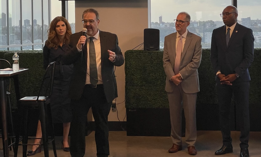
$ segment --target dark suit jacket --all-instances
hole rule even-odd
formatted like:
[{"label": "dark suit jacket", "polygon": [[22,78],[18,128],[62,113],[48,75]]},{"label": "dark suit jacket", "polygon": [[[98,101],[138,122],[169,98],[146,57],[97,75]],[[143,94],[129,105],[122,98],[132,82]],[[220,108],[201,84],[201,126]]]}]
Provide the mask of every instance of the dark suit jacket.
[{"label": "dark suit jacket", "polygon": [[[214,71],[216,73],[220,70],[222,74],[226,75],[235,73],[239,75],[239,79],[238,77],[234,82],[238,82],[249,81],[251,80],[248,68],[251,64],[253,62],[254,56],[254,38],[252,32],[252,30],[237,23],[230,38],[228,46],[226,44],[226,27],[225,25],[214,30],[213,30],[211,46],[211,60]],[[219,82],[219,79],[216,80]]]},{"label": "dark suit jacket", "polygon": [[[115,76],[114,71],[114,66],[120,66],[124,63],[124,59],[121,50],[118,45],[118,40],[117,35],[107,32],[100,31],[99,36],[100,34],[101,54],[101,68],[102,78],[105,96],[106,96],[107,102],[112,102],[112,100],[118,96],[117,93],[117,88]],[[83,32],[79,32],[72,35],[71,34],[70,41],[70,45],[73,49],[62,58],[64,64],[69,64],[73,63],[74,65],[74,70],[71,82],[70,91],[70,95],[72,99],[80,99],[82,95],[86,80],[87,68],[87,61],[86,54],[83,53],[83,51],[79,52],[76,47],[76,45],[79,39]],[[108,58],[109,58],[109,54],[107,50],[110,50],[116,53],[116,58],[114,63],[111,62]]]}]

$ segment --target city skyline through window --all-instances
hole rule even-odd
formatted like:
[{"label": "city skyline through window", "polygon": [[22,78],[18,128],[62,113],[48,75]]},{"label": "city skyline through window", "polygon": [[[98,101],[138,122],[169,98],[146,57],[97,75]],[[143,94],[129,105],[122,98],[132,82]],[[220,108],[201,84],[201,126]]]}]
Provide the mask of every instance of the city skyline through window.
[{"label": "city skyline through window", "polygon": [[[50,21],[57,16],[61,16],[61,1],[45,0],[23,0],[21,4],[19,0],[0,0],[0,50],[41,50],[47,38]],[[67,18],[71,26],[73,34],[75,31],[75,2],[70,0],[68,7],[68,11],[69,13]]]},{"label": "city skyline through window", "polygon": [[[220,15],[225,7],[229,5],[232,5],[232,1],[222,0],[217,1],[215,0],[165,0],[160,2],[156,0],[150,0],[150,27],[155,28],[160,30],[160,48],[162,49],[164,46],[164,37],[172,33],[176,32],[174,19],[177,17],[178,13],[184,11],[190,14],[191,20],[188,30],[193,33],[199,35],[202,39],[202,48],[210,48],[212,33],[213,29],[220,27],[224,24]],[[237,5],[238,11],[238,23],[250,28],[253,30],[255,41],[255,48],[261,48],[261,12],[259,8],[261,7],[261,1],[257,0],[249,0],[243,2],[239,1]]]}]

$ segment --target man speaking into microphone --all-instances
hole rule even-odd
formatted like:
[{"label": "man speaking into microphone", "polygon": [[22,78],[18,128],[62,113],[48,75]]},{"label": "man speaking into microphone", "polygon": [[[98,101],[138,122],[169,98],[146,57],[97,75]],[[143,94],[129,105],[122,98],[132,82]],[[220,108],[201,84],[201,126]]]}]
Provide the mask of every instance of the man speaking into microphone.
[{"label": "man speaking into microphone", "polygon": [[71,129],[70,136],[71,134],[70,152],[72,157],[83,157],[85,153],[85,129],[87,113],[91,107],[95,121],[95,138],[98,157],[108,157],[109,153],[109,147],[108,134],[109,132],[107,124],[108,120],[108,116],[112,102],[117,96],[117,88],[114,70],[114,66],[120,66],[124,64],[124,59],[121,50],[118,45],[118,40],[117,35],[107,32],[100,31],[98,28],[100,21],[98,12],[94,9],[88,9],[83,12],[82,17],[83,27],[87,29],[86,36],[85,33],[85,29],[81,32],[71,35],[70,41],[71,51],[64,56],[63,61],[66,64],[74,63],[74,72],[72,76],[70,91],[70,96],[72,100],[73,115],[73,119],[71,123]]}]

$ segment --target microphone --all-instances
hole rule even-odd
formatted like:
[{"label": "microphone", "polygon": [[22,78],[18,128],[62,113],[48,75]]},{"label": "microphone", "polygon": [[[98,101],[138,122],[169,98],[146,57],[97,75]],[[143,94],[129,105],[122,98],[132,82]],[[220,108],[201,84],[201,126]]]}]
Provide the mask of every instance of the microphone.
[{"label": "microphone", "polygon": [[[87,34],[87,29],[86,28],[82,28],[82,36],[87,36],[87,35],[86,32]],[[82,46],[82,50],[84,46],[84,45],[83,43]]]},{"label": "microphone", "polygon": [[87,29],[85,28],[82,29],[82,34],[83,36],[87,36],[87,35],[86,32],[87,34]]},{"label": "microphone", "polygon": [[111,109],[112,107],[112,112],[116,112],[117,110],[116,105],[116,101],[115,98],[112,102]]}]

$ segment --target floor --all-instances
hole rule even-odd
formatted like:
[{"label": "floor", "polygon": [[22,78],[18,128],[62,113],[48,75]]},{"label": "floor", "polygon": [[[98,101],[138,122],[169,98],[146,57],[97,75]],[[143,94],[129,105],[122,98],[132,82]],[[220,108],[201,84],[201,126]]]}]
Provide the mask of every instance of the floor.
[{"label": "floor", "polygon": [[[183,150],[173,154],[169,154],[167,151],[172,145],[170,137],[143,136],[127,136],[125,131],[111,131],[109,136],[110,144],[110,157],[181,157],[191,157],[187,152],[186,146],[187,145],[183,144]],[[221,147],[221,135],[219,131],[198,131],[198,137],[196,145],[198,152],[197,157],[215,157],[214,152]],[[250,157],[261,157],[261,132],[251,132],[250,135],[249,145]],[[88,136],[86,136],[86,155],[83,157],[96,157],[96,150],[94,138],[94,131]],[[240,152],[239,143],[239,139],[240,133],[235,131],[231,133],[233,141],[234,152],[229,154],[218,156],[221,157],[238,157]],[[61,150],[61,146],[60,142],[62,137],[56,137],[57,151],[58,157],[70,157],[70,153],[65,152]],[[34,157],[44,157],[43,151],[35,155]],[[19,157],[21,156],[21,146],[19,146]],[[50,148],[50,157],[54,157]],[[0,157],[3,157],[2,150],[0,150]],[[10,156],[12,157],[14,152],[10,151]]]}]

